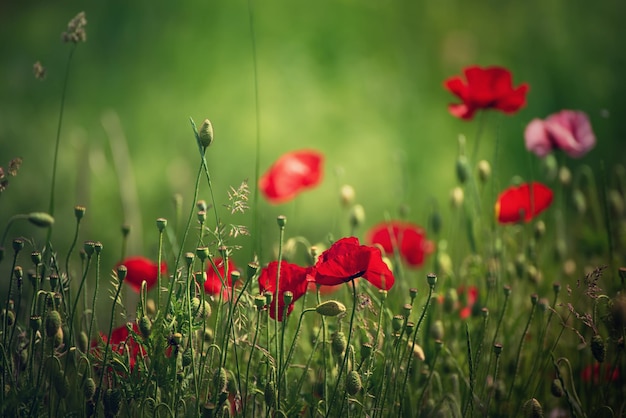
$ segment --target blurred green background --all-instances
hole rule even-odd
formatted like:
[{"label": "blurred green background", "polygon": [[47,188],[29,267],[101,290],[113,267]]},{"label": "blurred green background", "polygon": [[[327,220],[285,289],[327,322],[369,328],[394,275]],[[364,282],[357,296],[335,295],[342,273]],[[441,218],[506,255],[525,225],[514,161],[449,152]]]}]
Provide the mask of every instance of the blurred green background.
[{"label": "blurred green background", "polygon": [[[69,20],[84,9],[87,19],[87,42],[78,46],[72,61],[61,138],[53,240],[59,253],[65,254],[74,232],[73,205],[88,207],[79,241],[98,240],[104,244],[105,271],[112,267],[120,252],[120,225],[132,222],[129,252],[155,257],[157,241],[155,218],[164,217],[175,227],[174,194],[182,195],[184,217],[188,215],[199,158],[188,117],[199,123],[207,116],[214,123],[215,139],[207,154],[218,204],[226,203],[226,192],[246,179],[254,183],[257,130],[253,44],[256,44],[261,173],[284,151],[314,147],[327,155],[324,184],[286,205],[272,206],[260,199],[264,245],[271,246],[278,234],[274,220],[279,213],[289,217],[287,236],[302,234],[313,243],[348,232],[347,213],[339,204],[339,186],[351,184],[368,217],[359,234],[388,215],[395,218],[400,204],[410,208],[409,219],[424,226],[434,198],[447,211],[450,189],[456,185],[454,170],[458,134],[466,135],[471,146],[478,130],[478,121],[464,122],[449,115],[445,106],[456,99],[441,87],[444,79],[460,73],[465,65],[502,65],[512,70],[515,86],[525,81],[531,85],[527,106],[512,117],[490,111],[481,138],[480,156],[492,162],[498,187],[506,186],[513,175],[540,178],[538,159],[524,150],[523,129],[530,120],[567,108],[587,111],[599,141],[597,147],[580,161],[598,170],[602,160],[608,166],[623,161],[626,128],[621,119],[626,106],[624,1],[531,0],[522,2],[442,0],[432,1],[252,1],[252,34],[249,2],[241,0],[164,3],[142,1],[73,2],[4,2],[0,7],[0,157],[2,167],[17,155],[25,160],[19,173],[0,197],[0,226],[16,213],[47,209],[55,139],[65,67],[71,46],[59,40]],[[44,234],[26,225],[14,226],[9,237],[24,235],[43,245]],[[220,206],[223,221],[252,226],[251,214],[231,216]],[[234,256],[239,265],[249,262],[251,254],[247,240],[236,240],[245,248]],[[48,69],[45,81],[36,80],[31,68],[38,59]],[[208,188],[203,182],[200,197],[209,200]],[[262,262],[272,257],[268,248]]]}]

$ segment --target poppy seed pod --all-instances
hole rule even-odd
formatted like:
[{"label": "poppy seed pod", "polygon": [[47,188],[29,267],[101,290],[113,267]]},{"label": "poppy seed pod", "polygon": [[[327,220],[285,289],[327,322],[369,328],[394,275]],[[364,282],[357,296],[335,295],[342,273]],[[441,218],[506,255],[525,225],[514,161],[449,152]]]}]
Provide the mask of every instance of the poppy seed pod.
[{"label": "poppy seed pod", "polygon": [[198,138],[201,146],[206,149],[212,143],[214,138],[213,129],[212,125],[209,119],[205,119],[202,123],[198,132]]}]

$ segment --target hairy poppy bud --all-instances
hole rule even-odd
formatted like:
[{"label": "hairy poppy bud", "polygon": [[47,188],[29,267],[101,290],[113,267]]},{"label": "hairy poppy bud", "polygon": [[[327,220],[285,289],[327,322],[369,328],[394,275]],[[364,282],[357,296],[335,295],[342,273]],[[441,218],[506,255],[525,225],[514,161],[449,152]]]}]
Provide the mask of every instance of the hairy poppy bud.
[{"label": "hairy poppy bud", "polygon": [[46,317],[45,324],[46,335],[49,337],[53,337],[61,327],[61,317],[58,311],[54,310],[49,311]]},{"label": "hairy poppy bud", "polygon": [[353,370],[348,373],[346,384],[346,389],[348,393],[352,396],[356,395],[362,388],[362,383],[361,378],[357,371]]},{"label": "hairy poppy bud", "polygon": [[267,381],[264,388],[264,398],[267,405],[271,407],[275,405],[276,401],[276,392],[274,384],[272,381]]},{"label": "hairy poppy bud", "polygon": [[320,304],[315,308],[317,313],[324,316],[336,316],[342,313],[346,312],[346,308],[344,304],[338,301],[334,300],[330,300]]},{"label": "hairy poppy bud", "polygon": [[482,161],[479,161],[477,166],[478,176],[479,180],[483,183],[486,183],[489,179],[491,175],[491,167],[488,161],[484,160],[480,160]]},{"label": "hairy poppy bud", "polygon": [[51,227],[54,223],[54,218],[47,213],[43,212],[33,212],[28,214],[28,220],[33,224],[39,227]]},{"label": "hairy poppy bud", "polygon": [[558,379],[554,379],[551,384],[551,391],[552,395],[559,398],[563,396],[564,392],[561,381]]},{"label": "hairy poppy bud", "polygon": [[122,392],[118,389],[114,389],[108,388],[104,393],[103,399],[104,411],[104,415],[107,417],[113,417],[117,416],[120,410],[122,398]]},{"label": "hairy poppy bud", "polygon": [[525,417],[530,418],[543,418],[543,410],[541,405],[537,399],[533,398],[526,401],[523,406],[523,412]]},{"label": "hairy poppy bud", "polygon": [[345,350],[347,346],[347,343],[345,335],[342,331],[338,331],[332,334],[331,345],[333,353],[337,355],[342,355]]},{"label": "hairy poppy bud", "polygon": [[469,176],[469,164],[466,156],[461,155],[457,158],[456,165],[456,173],[457,179],[460,184],[464,184],[467,180]]},{"label": "hairy poppy bud", "polygon": [[94,396],[96,390],[96,386],[95,382],[93,378],[90,377],[85,380],[83,387],[83,393],[86,399],[89,400]]},{"label": "hairy poppy bud", "polygon": [[217,392],[222,393],[226,391],[228,382],[227,371],[222,367],[215,369],[213,376],[213,383]]},{"label": "hairy poppy bud", "polygon": [[212,144],[214,138],[213,129],[212,125],[209,119],[205,119],[202,123],[198,132],[198,138],[203,148],[206,148]]},{"label": "hairy poppy bud", "polygon": [[605,360],[606,354],[606,349],[604,341],[602,337],[598,333],[592,337],[591,344],[591,350],[594,357],[597,361],[601,363]]}]

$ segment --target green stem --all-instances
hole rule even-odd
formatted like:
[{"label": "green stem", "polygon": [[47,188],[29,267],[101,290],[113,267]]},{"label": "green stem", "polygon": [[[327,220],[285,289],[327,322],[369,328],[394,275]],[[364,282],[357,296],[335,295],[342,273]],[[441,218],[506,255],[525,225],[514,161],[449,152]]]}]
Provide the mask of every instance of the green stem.
[{"label": "green stem", "polygon": [[515,384],[516,379],[519,371],[519,365],[521,357],[521,354],[527,334],[535,312],[537,304],[537,295],[535,294],[531,296],[532,306],[530,314],[525,328],[519,343],[515,363],[513,379],[508,393],[507,400],[510,400]]}]

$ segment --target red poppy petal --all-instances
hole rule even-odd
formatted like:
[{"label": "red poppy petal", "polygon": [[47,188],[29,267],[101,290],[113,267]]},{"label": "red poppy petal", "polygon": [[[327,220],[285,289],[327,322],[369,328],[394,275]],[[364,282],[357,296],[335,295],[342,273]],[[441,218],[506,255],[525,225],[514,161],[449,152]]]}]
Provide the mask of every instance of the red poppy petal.
[{"label": "red poppy petal", "polygon": [[506,190],[498,197],[495,208],[497,218],[500,223],[514,223],[523,220],[527,222],[550,206],[553,198],[553,193],[548,187],[540,183],[532,182],[532,196],[530,187],[528,183],[523,184],[518,187],[512,187]]},{"label": "red poppy petal", "polygon": [[517,111],[526,105],[526,95],[530,87],[526,84],[522,84],[522,85],[510,93],[505,94],[504,96],[498,99],[494,107],[506,113],[513,113]]},{"label": "red poppy petal", "polygon": [[448,107],[449,112],[454,116],[466,120],[472,119],[477,109],[473,107],[471,107],[466,104],[449,104]]},{"label": "red poppy petal", "polygon": [[315,151],[305,150],[287,153],[281,156],[259,180],[259,188],[264,195],[270,202],[275,204],[284,202],[293,198],[302,191],[316,186],[321,180],[322,174],[323,155]]}]

